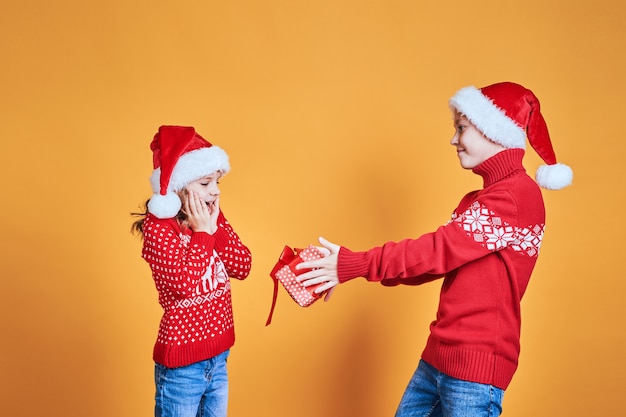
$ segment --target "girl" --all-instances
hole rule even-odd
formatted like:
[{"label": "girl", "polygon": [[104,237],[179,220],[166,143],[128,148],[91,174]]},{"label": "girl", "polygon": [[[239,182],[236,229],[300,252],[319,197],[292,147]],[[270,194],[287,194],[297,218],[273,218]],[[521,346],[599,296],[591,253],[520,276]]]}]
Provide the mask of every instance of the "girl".
[{"label": "girl", "polygon": [[150,179],[154,193],[147,205],[147,211],[133,226],[133,230],[143,235],[142,257],[149,263],[158,294],[158,300],[164,311],[153,353],[155,364],[155,417],[167,417],[226,416],[228,396],[227,359],[235,339],[229,276],[243,280],[248,276],[251,265],[251,255],[220,210],[220,191],[217,181],[231,169],[226,153],[197,134],[193,127],[161,126],[152,143],[154,170]]}]

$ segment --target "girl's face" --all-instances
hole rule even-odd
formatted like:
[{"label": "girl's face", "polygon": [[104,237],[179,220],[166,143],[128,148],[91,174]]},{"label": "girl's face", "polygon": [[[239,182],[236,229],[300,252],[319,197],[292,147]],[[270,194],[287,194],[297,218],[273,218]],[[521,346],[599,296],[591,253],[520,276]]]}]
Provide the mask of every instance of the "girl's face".
[{"label": "girl's face", "polygon": [[222,175],[221,172],[218,171],[211,174],[193,181],[188,184],[185,189],[186,193],[192,191],[198,194],[201,200],[203,200],[208,205],[213,205],[219,197],[220,193],[219,185],[219,181]]},{"label": "girl's face", "polygon": [[457,153],[461,166],[466,169],[472,169],[501,151],[507,148],[490,140],[486,137],[461,113],[455,111],[454,120],[455,134],[449,143],[456,147]]}]

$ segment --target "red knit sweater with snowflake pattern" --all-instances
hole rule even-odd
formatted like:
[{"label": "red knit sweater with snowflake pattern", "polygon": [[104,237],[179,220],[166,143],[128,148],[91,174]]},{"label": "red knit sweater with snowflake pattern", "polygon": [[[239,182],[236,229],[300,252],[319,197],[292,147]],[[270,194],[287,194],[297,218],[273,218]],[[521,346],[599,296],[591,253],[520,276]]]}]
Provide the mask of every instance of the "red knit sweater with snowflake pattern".
[{"label": "red knit sweater with snowflake pattern", "polygon": [[389,286],[401,284],[417,285],[443,277],[438,312],[430,327],[430,335],[421,358],[443,373],[459,379],[507,388],[517,368],[520,349],[521,310],[520,304],[536,262],[544,230],[545,210],[541,192],[535,181],[527,175],[522,165],[524,150],[511,149],[500,152],[472,170],[483,178],[484,188],[467,194],[454,211],[449,222],[432,233],[395,243],[391,242],[365,252],[354,252],[342,247],[339,254],[338,275],[341,283],[360,276]]},{"label": "red knit sweater with snowflake pattern", "polygon": [[146,216],[143,227],[144,242],[142,256],[150,266],[158,294],[158,300],[164,311],[153,353],[154,361],[167,367],[176,368],[213,357],[229,349],[234,343],[235,338],[232,307],[230,277],[244,279],[248,276],[251,265],[251,254],[220,211],[218,219],[218,229],[213,235],[203,232],[194,233],[188,228],[183,229],[176,219],[160,219],[150,214]]}]

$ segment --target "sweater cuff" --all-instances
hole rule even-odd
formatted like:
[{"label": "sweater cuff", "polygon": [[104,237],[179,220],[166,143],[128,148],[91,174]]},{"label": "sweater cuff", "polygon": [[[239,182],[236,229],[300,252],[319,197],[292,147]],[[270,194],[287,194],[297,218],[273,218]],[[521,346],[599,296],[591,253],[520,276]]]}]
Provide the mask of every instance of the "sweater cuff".
[{"label": "sweater cuff", "polygon": [[358,277],[367,277],[368,267],[367,256],[367,252],[353,252],[345,247],[341,247],[338,257],[338,262],[337,271],[339,282],[342,283]]},{"label": "sweater cuff", "polygon": [[229,235],[227,231],[222,227],[218,227],[217,231],[212,235],[215,240],[215,245],[218,250],[223,250],[228,246],[229,242]]},{"label": "sweater cuff", "polygon": [[191,244],[195,244],[207,247],[207,254],[211,255],[215,246],[215,240],[213,236],[206,232],[194,232],[191,237]]}]

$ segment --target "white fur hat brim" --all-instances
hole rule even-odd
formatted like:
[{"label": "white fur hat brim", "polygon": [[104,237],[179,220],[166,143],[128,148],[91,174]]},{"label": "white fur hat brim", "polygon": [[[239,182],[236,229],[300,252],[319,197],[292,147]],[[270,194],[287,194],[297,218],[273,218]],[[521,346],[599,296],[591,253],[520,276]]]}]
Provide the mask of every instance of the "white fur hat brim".
[{"label": "white fur hat brim", "polygon": [[189,152],[181,156],[178,160],[171,174],[166,194],[164,195],[160,193],[160,182],[161,172],[160,168],[153,170],[150,179],[153,194],[148,205],[148,211],[159,218],[171,218],[177,215],[181,207],[181,202],[179,196],[175,193],[181,190],[192,181],[214,173],[219,171],[223,174],[230,172],[230,165],[228,156],[224,150],[217,146],[210,146]]},{"label": "white fur hat brim", "polygon": [[526,145],[526,131],[510,118],[486,96],[479,90],[472,86],[468,86],[460,89],[449,101],[450,108],[464,115],[471,123],[489,139],[508,148],[518,148],[525,149]]}]

